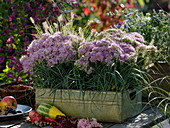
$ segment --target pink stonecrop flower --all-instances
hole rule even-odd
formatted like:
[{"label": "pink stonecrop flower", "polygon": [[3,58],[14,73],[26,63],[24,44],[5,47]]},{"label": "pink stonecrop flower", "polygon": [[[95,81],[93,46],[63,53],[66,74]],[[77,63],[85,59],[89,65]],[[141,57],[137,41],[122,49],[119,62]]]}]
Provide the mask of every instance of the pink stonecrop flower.
[{"label": "pink stonecrop flower", "polygon": [[136,53],[135,49],[132,45],[121,42],[117,42],[116,40],[113,40],[109,38],[101,38],[103,39],[91,42],[84,42],[80,43],[80,48],[79,46],[78,52],[81,56],[76,62],[75,64],[81,67],[81,70],[83,70],[89,73],[91,73],[94,68],[89,66],[90,63],[100,62],[102,63],[106,63],[106,65],[112,65],[117,57],[121,63],[122,62],[128,61],[134,57]]},{"label": "pink stonecrop flower", "polygon": [[145,44],[143,36],[136,32],[130,33],[126,33],[119,29],[109,29],[104,31],[103,31],[94,35],[94,40],[90,42],[83,42],[81,38],[75,35],[71,35],[64,36],[61,32],[57,32],[53,35],[45,33],[46,34],[42,34],[41,38],[32,41],[27,50],[28,55],[23,56],[20,60],[23,66],[25,72],[29,71],[33,71],[36,63],[46,62],[48,67],[52,67],[57,64],[62,63],[66,63],[69,61],[74,59],[73,64],[82,70],[89,74],[95,70],[95,63],[101,63],[107,65],[105,66],[110,66],[117,61],[122,64],[132,62],[136,62],[139,58],[150,55],[147,52],[156,52],[156,47],[151,45],[147,45]]},{"label": "pink stonecrop flower", "polygon": [[[140,53],[147,53],[143,51],[157,52],[156,51],[156,47],[154,46],[150,46],[146,45],[144,40],[143,36],[136,32],[130,33],[126,33],[119,29],[109,29],[95,34],[95,40],[91,42],[82,42],[81,41],[80,46],[78,49],[78,54],[80,54],[80,58],[74,64],[79,66],[81,70],[83,70],[89,74],[90,73],[94,70],[95,70],[94,67],[90,66],[91,63],[94,63],[99,62],[104,63],[107,65],[112,65],[117,58],[120,63],[130,62],[131,61],[136,61],[138,57],[138,55],[141,55]],[[142,54],[142,57],[143,57],[144,54]]]},{"label": "pink stonecrop flower", "polygon": [[103,126],[97,122],[98,121],[94,118],[90,119],[92,120],[84,119],[79,119],[77,126],[77,128],[103,128]]},{"label": "pink stonecrop flower", "polygon": [[28,51],[28,55],[23,56],[20,60],[23,66],[23,68],[25,72],[30,71],[32,71],[35,66],[36,61],[37,62],[40,63],[44,61],[48,62],[47,63],[47,66],[53,67],[55,64],[67,62],[68,61],[74,59],[77,53],[77,52],[73,46],[73,43],[74,43],[75,46],[75,42],[72,42],[70,38],[74,38],[75,41],[75,36],[64,36],[61,32],[57,32],[53,35],[47,34],[43,34],[41,38],[36,40],[32,41],[27,50]]},{"label": "pink stonecrop flower", "polygon": [[98,128],[103,128],[103,127],[100,123],[96,122],[98,121],[94,118],[91,119],[91,124],[92,128],[94,127],[95,128],[95,127]]},{"label": "pink stonecrop flower", "polygon": [[85,119],[81,119],[78,121],[77,128],[92,128],[90,121]]}]

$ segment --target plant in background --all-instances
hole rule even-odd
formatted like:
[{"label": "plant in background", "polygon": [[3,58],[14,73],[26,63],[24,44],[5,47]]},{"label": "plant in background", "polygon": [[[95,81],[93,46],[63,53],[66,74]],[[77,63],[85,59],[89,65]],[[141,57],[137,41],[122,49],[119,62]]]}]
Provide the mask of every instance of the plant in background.
[{"label": "plant in background", "polygon": [[152,13],[146,13],[146,15],[143,13],[136,10],[128,10],[128,14],[126,15],[126,19],[121,27],[121,29],[125,30],[127,32],[137,32],[141,34],[147,42],[149,45],[149,43],[153,43],[156,46],[160,53],[158,57],[156,58],[158,61],[162,61],[167,59],[169,62],[170,58],[170,36],[170,21],[169,14],[161,10],[157,11],[153,11]]},{"label": "plant in background", "polygon": [[138,8],[138,9],[146,13],[147,12],[149,12],[153,10],[153,9],[158,10],[162,9],[167,12],[169,12],[170,11],[169,4],[170,6],[170,1],[168,0],[137,0],[137,3],[141,6],[139,7]]},{"label": "plant in background", "polygon": [[51,22],[57,22],[57,19],[60,14],[64,14],[66,16],[65,17],[69,16],[71,9],[77,7],[77,1],[73,0],[61,1],[49,1],[51,0],[46,1],[26,0],[22,1],[12,0],[1,0],[0,3],[1,8],[0,9],[0,32],[2,36],[0,40],[0,80],[2,83],[5,82],[18,81],[26,79],[29,79],[29,74],[26,74],[22,72],[22,67],[20,61],[19,63],[19,58],[24,54],[28,54],[24,51],[26,50],[30,42],[35,38],[33,35],[37,33],[35,29],[32,27],[32,23],[30,22],[29,17],[32,17],[34,20],[36,25],[40,25],[42,27],[41,23],[47,20]]},{"label": "plant in background", "polygon": [[[30,71],[35,75],[34,79],[37,85],[41,87],[57,89],[68,89],[91,90],[108,91],[114,90],[118,91],[135,87],[141,85],[144,81],[144,71],[152,65],[151,60],[151,54],[153,58],[153,56],[156,51],[156,47],[152,46],[145,45],[143,37],[137,33],[126,33],[118,29],[109,29],[100,33],[96,33],[95,35],[84,33],[86,30],[80,28],[78,34],[73,26],[69,26],[67,25],[74,25],[70,22],[61,28],[63,32],[56,31],[56,32],[40,34],[40,38],[34,40],[29,46],[27,50],[28,54],[21,58],[21,62],[23,66],[25,72]],[[67,32],[69,31],[64,27],[69,28],[73,27],[73,31]],[[138,67],[139,62],[141,65]],[[88,36],[84,36],[87,34]]]},{"label": "plant in background", "polygon": [[103,1],[95,0],[81,0],[81,2],[78,7],[77,9],[73,10],[77,15],[79,17],[78,20],[75,21],[75,25],[79,25],[81,27],[85,25],[83,24],[88,24],[90,28],[91,29],[95,32],[97,31],[99,32],[107,29],[111,27],[109,26],[113,26],[118,23],[123,21],[124,20],[119,17],[121,16],[116,16],[116,13],[120,12],[118,13],[122,14],[121,13],[124,8],[133,7],[133,0],[101,0]]},{"label": "plant in background", "polygon": [[[168,92],[163,89],[159,87],[150,86],[146,88],[144,88],[144,91],[149,91],[148,98],[148,103],[146,103],[152,106],[154,106],[158,108],[163,112],[166,119],[168,119],[168,120],[170,124],[170,111],[169,113],[170,105],[169,92]],[[169,83],[170,85],[170,80]]]}]

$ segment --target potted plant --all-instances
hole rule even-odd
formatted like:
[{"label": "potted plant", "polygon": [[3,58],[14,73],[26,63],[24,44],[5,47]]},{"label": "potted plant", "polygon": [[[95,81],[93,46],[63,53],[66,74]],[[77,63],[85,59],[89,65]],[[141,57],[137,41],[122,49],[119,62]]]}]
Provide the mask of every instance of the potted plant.
[{"label": "potted plant", "polygon": [[153,10],[153,12],[144,14],[143,12],[139,12],[138,10],[127,10],[124,12],[128,13],[125,15],[126,20],[124,21],[123,25],[118,25],[121,29],[127,32],[137,32],[141,34],[144,38],[148,45],[149,44],[151,43],[156,46],[158,50],[158,54],[156,59],[155,61],[155,65],[150,72],[150,74],[153,78],[152,77],[152,81],[157,81],[154,83],[156,83],[162,88],[168,90],[166,91],[170,91],[169,83],[168,81],[170,74],[170,62],[170,42],[169,44],[170,36],[170,23],[169,13],[166,12],[162,10],[157,11]]},{"label": "potted plant", "polygon": [[119,29],[109,29],[93,35],[89,33],[87,37],[86,29],[80,29],[77,34],[70,22],[63,26],[60,32],[55,30],[51,33],[43,33],[38,38],[31,42],[27,50],[29,54],[21,57],[21,62],[25,72],[31,72],[34,76],[34,82],[37,87],[36,92],[36,103],[39,104],[43,102],[53,103],[67,115],[78,117],[93,117],[100,121],[117,122],[122,122],[128,118],[135,115],[141,111],[141,93],[136,93],[145,83],[145,72],[152,64],[152,59],[157,49],[152,45],[145,45],[144,42],[143,36],[137,33],[126,33]]}]

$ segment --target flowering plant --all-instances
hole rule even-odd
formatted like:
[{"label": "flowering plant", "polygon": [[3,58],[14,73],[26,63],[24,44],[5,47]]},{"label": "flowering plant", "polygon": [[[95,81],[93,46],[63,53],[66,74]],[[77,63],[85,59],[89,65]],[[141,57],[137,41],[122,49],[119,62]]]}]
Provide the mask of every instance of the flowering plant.
[{"label": "flowering plant", "polygon": [[[114,25],[123,21],[123,18],[120,18],[122,14],[122,11],[126,8],[132,8],[134,7],[133,2],[134,4],[134,0],[123,0],[125,1],[119,0],[84,0],[80,0],[80,5],[79,3],[78,8],[74,9],[73,12],[76,12],[77,15],[80,20],[76,20],[75,23],[75,24],[79,26],[83,26],[84,24],[88,24],[90,29],[95,32],[99,32],[107,29],[111,27],[109,26],[114,26]],[[120,13],[120,16],[117,15],[117,13]]]},{"label": "flowering plant", "polygon": [[83,37],[78,34],[76,35],[69,34],[65,35],[61,32],[57,32],[53,34],[43,34],[40,38],[33,41],[29,46],[27,50],[29,54],[24,56],[20,59],[23,66],[25,72],[29,71],[33,73],[35,80],[40,87],[45,87],[59,89],[69,89],[92,90],[108,91],[115,90],[122,90],[132,88],[135,86],[141,85],[144,81],[142,75],[143,71],[150,67],[152,64],[152,60],[150,55],[156,53],[156,47],[144,44],[143,36],[135,32],[133,33],[126,33],[118,29],[108,29],[92,36],[90,40],[83,39]]},{"label": "flowering plant", "polygon": [[157,11],[153,10],[152,12],[144,14],[143,12],[139,12],[138,10],[134,9],[126,9],[125,12],[129,14],[122,16],[123,17],[126,19],[122,24],[116,25],[121,29],[127,32],[137,32],[141,34],[144,38],[147,43],[148,43],[152,42],[157,48],[159,52],[156,59],[158,61],[170,61],[170,55],[169,57],[170,51],[170,42],[169,44],[170,36],[170,29],[166,29],[169,28],[170,28],[170,24],[169,14],[166,12],[162,10]]},{"label": "flowering plant", "polygon": [[98,62],[105,63],[108,65],[112,65],[114,62],[116,58],[118,63],[128,63],[129,61],[133,62],[137,62],[139,58],[142,59],[142,57],[144,62],[142,68],[145,69],[152,65],[152,61],[149,61],[149,55],[147,58],[148,52],[156,51],[156,47],[154,46],[148,46],[144,44],[144,38],[139,34],[135,32],[133,33],[126,33],[118,29],[109,29],[107,30],[102,32],[95,35],[96,40],[92,42],[84,42],[80,43],[80,48],[79,46],[78,53],[82,56],[76,61],[78,65],[81,65],[81,68],[87,72],[92,72],[93,67],[89,67],[89,71],[87,69],[90,63],[94,63]]},{"label": "flowering plant", "polygon": [[58,20],[59,15],[63,14],[68,17],[70,17],[71,10],[75,8],[77,8],[79,2],[75,0],[62,0],[57,1],[51,0],[39,0],[41,1],[33,0],[16,1],[14,0],[0,0],[0,7],[1,5],[0,12],[0,32],[2,36],[1,35],[0,42],[0,83],[3,83],[15,81],[22,81],[29,80],[29,74],[26,74],[22,72],[22,67],[20,62],[19,61],[19,57],[20,59],[21,55],[26,54],[25,51],[31,40],[32,41],[34,37],[34,35],[38,32],[31,26],[34,25],[30,22],[29,17],[33,18],[36,25],[39,25],[42,29],[42,22],[46,21],[48,19],[49,22],[58,22],[57,18]]}]

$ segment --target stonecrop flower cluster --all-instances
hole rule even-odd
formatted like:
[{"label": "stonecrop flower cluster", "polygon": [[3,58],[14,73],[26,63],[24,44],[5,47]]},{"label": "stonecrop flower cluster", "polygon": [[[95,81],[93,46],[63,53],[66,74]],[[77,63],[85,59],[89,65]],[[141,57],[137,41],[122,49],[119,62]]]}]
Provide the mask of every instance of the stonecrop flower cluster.
[{"label": "stonecrop flower cluster", "polygon": [[47,66],[52,67],[59,63],[66,63],[71,60],[75,66],[89,74],[92,73],[95,68],[94,63],[102,63],[106,65],[106,66],[110,66],[117,62],[121,64],[132,62],[137,62],[139,58],[146,58],[143,65],[148,65],[150,60],[148,52],[156,53],[156,47],[151,45],[150,46],[146,45],[143,36],[135,32],[131,33],[126,33],[119,29],[109,29],[95,34],[93,41],[89,42],[84,42],[80,37],[73,35],[64,35],[60,32],[56,32],[56,33],[52,35],[48,34],[43,34],[41,38],[33,41],[29,46],[27,50],[29,54],[24,56],[20,59],[23,66],[25,72],[29,71],[33,71],[37,63],[46,62]]},{"label": "stonecrop flower cluster", "polygon": [[25,72],[29,71],[32,72],[36,65],[37,62],[37,64],[43,62],[44,62],[48,65],[46,66],[52,67],[57,64],[60,63],[65,63],[70,60],[74,59],[77,53],[75,48],[77,44],[76,40],[77,41],[81,41],[81,39],[73,35],[64,36],[61,32],[56,32],[56,33],[52,35],[48,34],[43,34],[41,38],[39,39],[33,40],[31,44],[29,46],[27,50],[29,54],[30,55],[25,55],[20,58],[20,60],[23,66]]},{"label": "stonecrop flower cluster", "polygon": [[128,60],[133,58],[135,56],[136,52],[134,48],[131,45],[123,43],[124,42],[118,43],[114,40],[112,40],[109,38],[102,38],[104,39],[94,41],[92,42],[82,42],[78,50],[78,54],[80,54],[81,55],[80,60],[79,58],[76,62],[76,65],[81,65],[81,69],[89,73],[92,72],[93,68],[88,66],[90,65],[90,63],[100,62],[105,63],[108,65],[112,65],[114,62],[116,58],[118,58],[120,62],[128,61]]},{"label": "stonecrop flower cluster", "polygon": [[140,34],[136,32],[128,33],[125,32],[119,29],[109,29],[104,31],[103,31],[100,33],[96,33],[95,38],[99,40],[100,39],[107,38],[111,38],[109,39],[114,40],[118,43],[124,42],[125,44],[129,44],[133,46],[137,52],[143,52],[143,50],[157,52],[157,48],[155,46],[151,45],[146,45],[145,42],[144,37]]},{"label": "stonecrop flower cluster", "polygon": [[78,53],[82,56],[76,61],[76,65],[80,66],[82,70],[87,71],[85,72],[90,73],[95,69],[89,64],[98,62],[105,63],[107,64],[105,65],[112,65],[116,60],[117,58],[117,62],[124,63],[134,61],[132,62],[137,62],[139,57],[146,58],[145,61],[145,65],[147,65],[151,62],[149,62],[149,58],[147,56],[148,52],[156,52],[156,47],[154,46],[148,46],[144,44],[145,42],[143,36],[135,32],[131,33],[126,33],[119,29],[110,29],[103,31],[100,33],[96,33],[95,36],[95,40],[91,42],[84,42],[80,43],[80,48],[79,46]]}]

